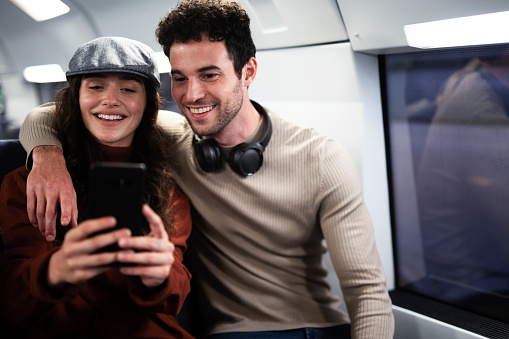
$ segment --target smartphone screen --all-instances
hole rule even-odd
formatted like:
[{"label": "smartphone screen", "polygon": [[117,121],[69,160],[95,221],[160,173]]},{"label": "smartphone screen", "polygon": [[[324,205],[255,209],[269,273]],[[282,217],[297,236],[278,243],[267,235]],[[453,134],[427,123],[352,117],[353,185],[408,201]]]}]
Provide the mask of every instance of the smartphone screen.
[{"label": "smartphone screen", "polygon": [[[113,216],[117,219],[117,224],[114,229],[125,228],[130,228],[133,235],[141,235],[142,224],[146,222],[142,212],[142,208],[145,185],[146,168],[144,164],[140,163],[110,163],[104,162],[91,165],[90,169],[87,219],[97,218],[104,216]],[[101,251],[114,251],[119,249],[117,245],[113,244],[102,249]]]}]

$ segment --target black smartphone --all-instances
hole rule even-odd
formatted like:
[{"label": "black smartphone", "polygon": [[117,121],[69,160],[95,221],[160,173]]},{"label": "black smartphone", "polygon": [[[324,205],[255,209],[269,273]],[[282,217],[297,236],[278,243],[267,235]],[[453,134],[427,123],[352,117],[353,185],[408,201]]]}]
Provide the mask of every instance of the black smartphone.
[{"label": "black smartphone", "polygon": [[[87,219],[97,218],[104,216],[114,216],[118,222],[113,230],[123,228],[130,228],[133,235],[141,235],[142,225],[146,222],[142,212],[143,197],[145,188],[146,166],[141,163],[113,163],[103,162],[90,165]],[[116,251],[120,249],[116,244],[112,244],[101,249],[100,251]]]}]

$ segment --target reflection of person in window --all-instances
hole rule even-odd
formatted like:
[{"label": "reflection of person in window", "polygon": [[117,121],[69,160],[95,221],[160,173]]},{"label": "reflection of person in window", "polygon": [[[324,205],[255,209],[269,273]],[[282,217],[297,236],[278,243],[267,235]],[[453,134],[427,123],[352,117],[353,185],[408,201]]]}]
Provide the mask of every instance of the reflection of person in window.
[{"label": "reflection of person in window", "polygon": [[504,280],[500,285],[509,291],[509,261],[507,240],[509,231],[509,48],[508,53],[494,58],[475,59],[448,79],[437,99],[437,112],[432,121],[421,161],[418,176],[418,196],[420,207],[421,223],[428,276],[477,287],[501,291],[495,282],[497,278]]}]

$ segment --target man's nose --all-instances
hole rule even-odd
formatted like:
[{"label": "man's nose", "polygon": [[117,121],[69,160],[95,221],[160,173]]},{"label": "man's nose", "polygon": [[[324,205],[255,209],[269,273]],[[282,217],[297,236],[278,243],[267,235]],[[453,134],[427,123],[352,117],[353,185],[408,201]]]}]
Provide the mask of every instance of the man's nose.
[{"label": "man's nose", "polygon": [[189,80],[188,82],[186,94],[186,101],[189,102],[194,102],[202,98],[204,94],[203,86],[199,80]]}]

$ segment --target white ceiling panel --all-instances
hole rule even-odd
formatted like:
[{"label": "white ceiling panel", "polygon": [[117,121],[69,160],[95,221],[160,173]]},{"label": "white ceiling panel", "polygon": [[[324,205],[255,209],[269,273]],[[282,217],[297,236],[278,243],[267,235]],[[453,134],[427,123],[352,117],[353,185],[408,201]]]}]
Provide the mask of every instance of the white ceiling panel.
[{"label": "white ceiling panel", "polygon": [[[171,7],[175,6],[178,0],[63,0],[71,9],[69,13],[47,21],[36,22],[8,0],[0,0],[0,73],[18,73],[28,66],[55,63],[60,64],[65,71],[68,62],[77,46],[98,36],[122,36],[139,40],[146,43],[157,51],[162,50],[155,39],[155,29],[159,21]],[[252,20],[252,32],[258,50],[318,44],[348,39],[336,0],[241,0],[242,5],[246,8]],[[281,25],[286,28],[281,31],[267,30],[267,22],[272,19],[272,24]],[[276,9],[273,14],[263,8]]]},{"label": "white ceiling panel", "polygon": [[509,0],[375,0],[337,0],[344,21],[347,28],[348,35],[354,51],[364,52],[372,54],[383,54],[417,50],[408,46],[403,29],[403,25],[432,21],[468,16],[509,10]]}]

